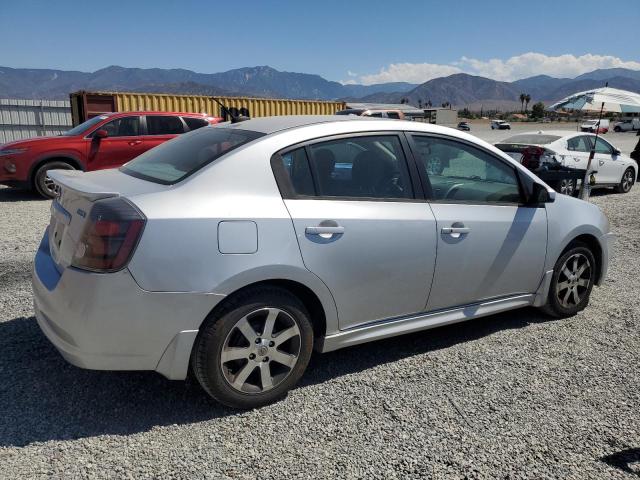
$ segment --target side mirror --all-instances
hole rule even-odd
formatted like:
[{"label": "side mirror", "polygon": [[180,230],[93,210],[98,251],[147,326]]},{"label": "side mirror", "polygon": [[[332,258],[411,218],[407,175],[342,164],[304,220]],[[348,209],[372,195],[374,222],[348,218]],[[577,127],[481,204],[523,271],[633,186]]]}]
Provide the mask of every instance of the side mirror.
[{"label": "side mirror", "polygon": [[615,148],[613,150],[613,154],[614,156],[618,156],[621,155],[621,151],[619,149]]},{"label": "side mirror", "polygon": [[96,131],[94,135],[94,138],[103,139],[101,138],[106,138],[110,135],[108,135],[108,131],[104,129],[100,129]]},{"label": "side mirror", "polygon": [[554,203],[556,196],[556,191],[549,191],[546,187],[541,184],[537,183],[533,183],[532,193],[530,199],[529,203],[533,204],[550,203]]}]

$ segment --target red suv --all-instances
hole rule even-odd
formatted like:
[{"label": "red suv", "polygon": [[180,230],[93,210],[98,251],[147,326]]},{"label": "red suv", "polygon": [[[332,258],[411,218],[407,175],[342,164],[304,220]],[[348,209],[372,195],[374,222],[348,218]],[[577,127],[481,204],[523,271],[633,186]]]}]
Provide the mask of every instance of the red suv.
[{"label": "red suv", "polygon": [[212,124],[219,123],[223,119],[202,114],[166,112],[122,112],[106,114],[94,117],[59,136],[49,137],[40,137],[8,143],[0,146],[0,184],[17,187],[34,189],[44,197],[53,198],[55,195],[53,183],[48,178],[47,171],[54,169],[77,169],[88,171],[118,167],[144,152],[180,134]]}]

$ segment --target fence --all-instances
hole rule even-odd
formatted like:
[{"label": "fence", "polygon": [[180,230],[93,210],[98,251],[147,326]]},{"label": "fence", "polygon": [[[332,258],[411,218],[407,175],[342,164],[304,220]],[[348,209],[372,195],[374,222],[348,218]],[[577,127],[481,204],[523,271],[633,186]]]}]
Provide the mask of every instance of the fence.
[{"label": "fence", "polygon": [[57,135],[69,130],[72,126],[70,101],[52,100],[32,100],[10,99],[0,99],[0,144],[22,139],[50,135]]}]

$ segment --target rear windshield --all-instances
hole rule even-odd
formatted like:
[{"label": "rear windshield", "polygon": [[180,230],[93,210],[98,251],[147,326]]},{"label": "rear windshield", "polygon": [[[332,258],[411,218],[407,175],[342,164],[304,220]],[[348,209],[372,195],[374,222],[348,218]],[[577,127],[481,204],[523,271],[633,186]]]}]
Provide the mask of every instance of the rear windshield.
[{"label": "rear windshield", "polygon": [[160,145],[144,153],[121,167],[120,171],[132,176],[160,184],[173,184],[182,180],[223,155],[243,145],[264,135],[264,133],[244,130],[215,127],[205,127],[188,133]]},{"label": "rear windshield", "polygon": [[500,143],[522,144],[533,145],[543,145],[548,144],[560,139],[560,136],[540,134],[520,134],[508,138]]}]

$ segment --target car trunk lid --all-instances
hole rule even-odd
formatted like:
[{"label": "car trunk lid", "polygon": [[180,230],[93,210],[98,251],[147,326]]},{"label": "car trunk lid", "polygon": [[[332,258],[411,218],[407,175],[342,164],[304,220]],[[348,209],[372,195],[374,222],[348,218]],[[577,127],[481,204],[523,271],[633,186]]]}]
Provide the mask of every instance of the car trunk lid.
[{"label": "car trunk lid", "polygon": [[75,251],[89,217],[92,207],[96,201],[113,197],[123,196],[129,198],[135,195],[154,192],[168,187],[132,177],[117,170],[113,169],[86,173],[81,171],[53,170],[48,172],[48,176],[54,181],[58,194],[51,204],[51,216],[48,230],[50,253],[57,267],[60,272],[71,265]]}]

